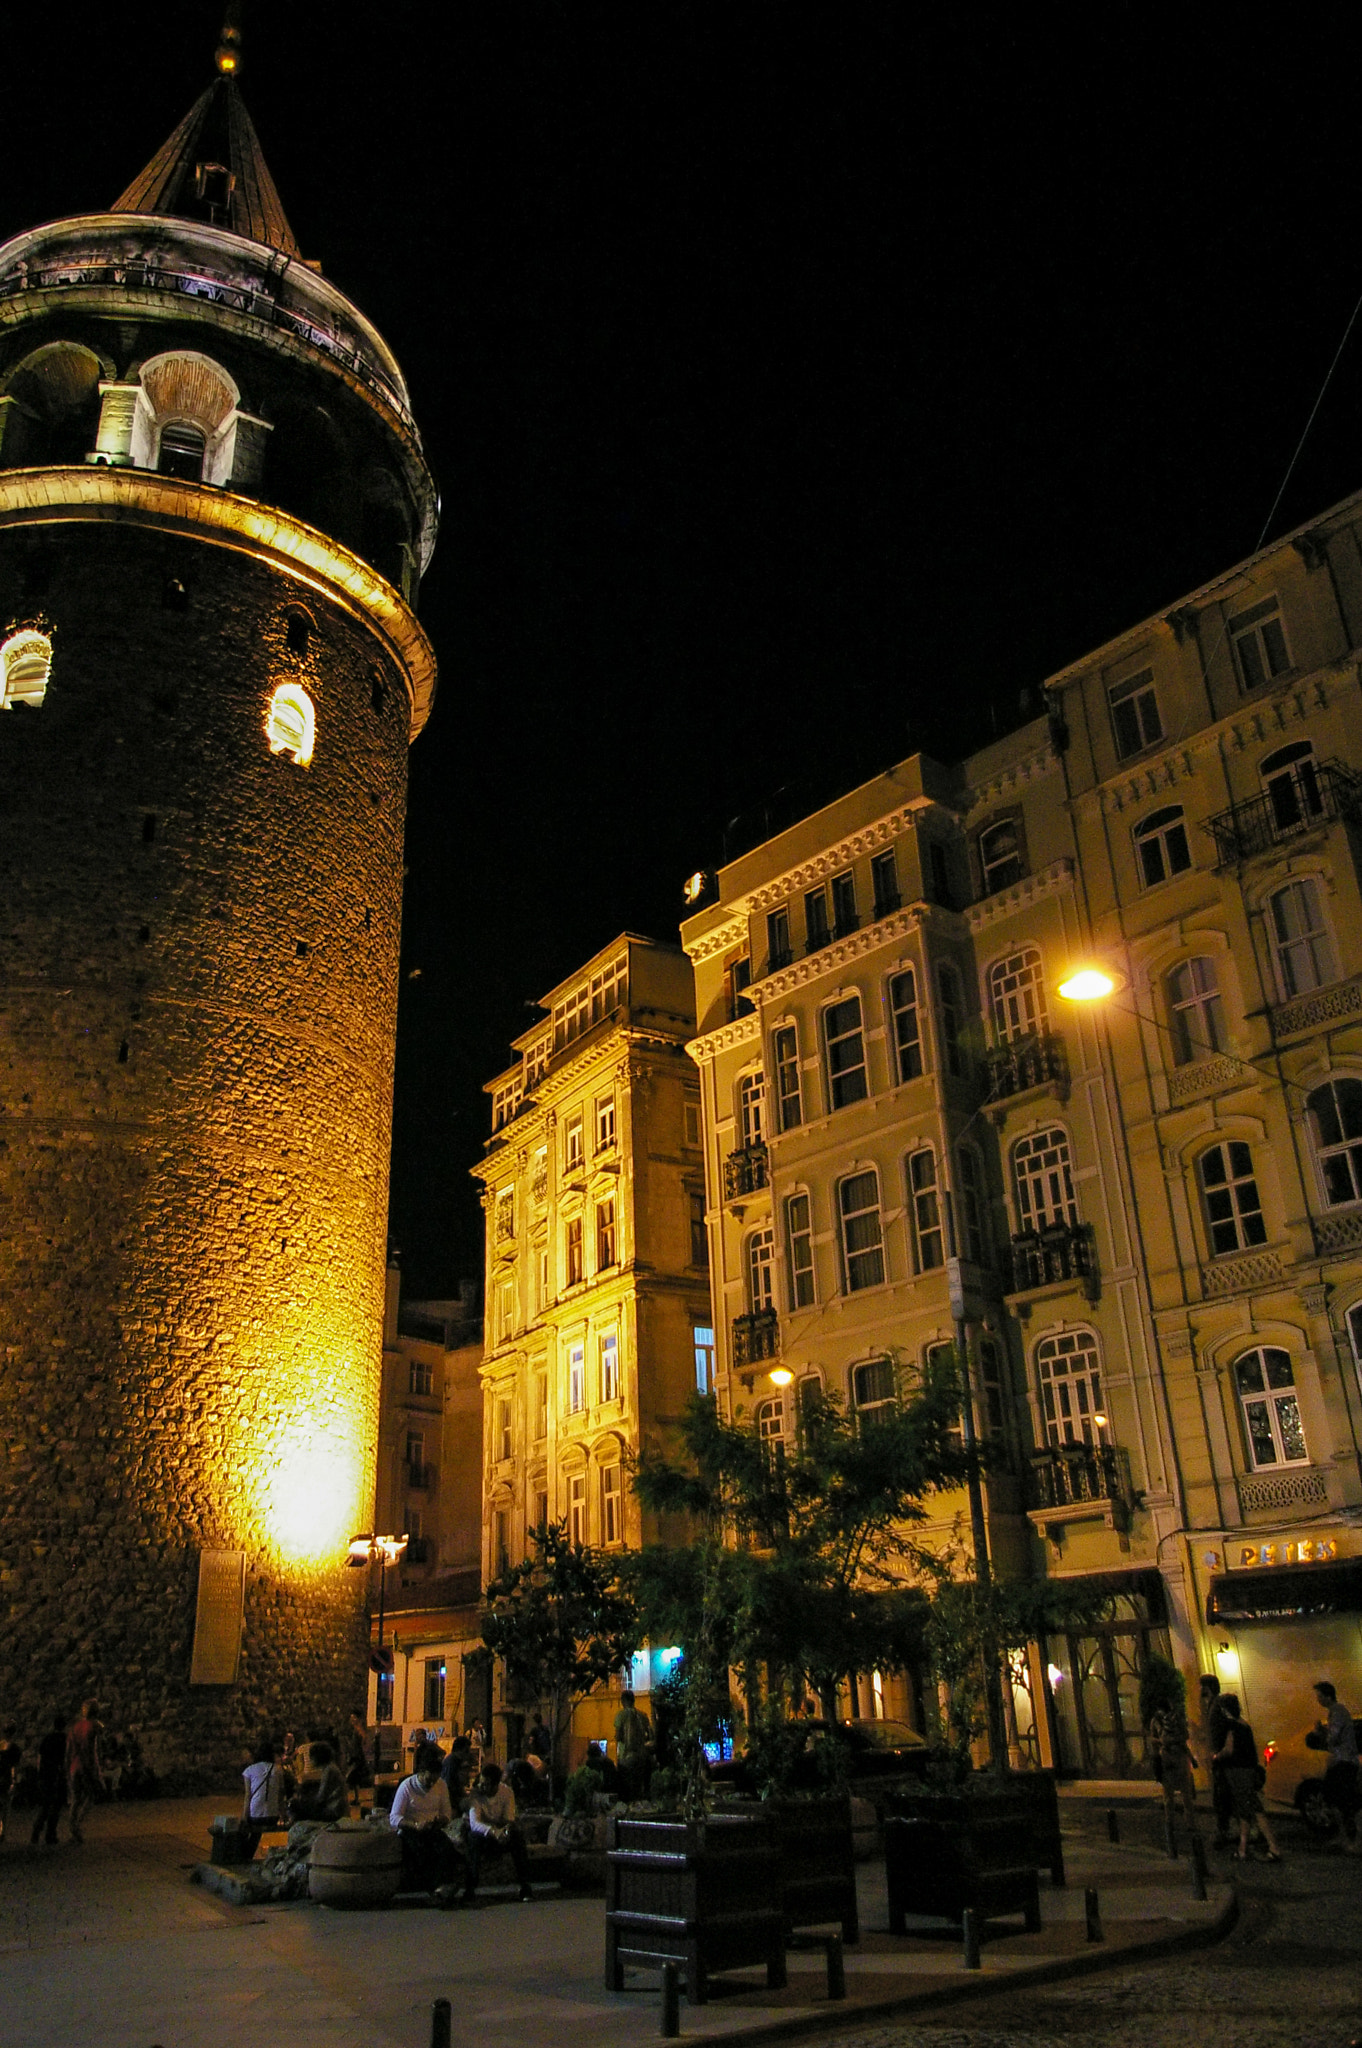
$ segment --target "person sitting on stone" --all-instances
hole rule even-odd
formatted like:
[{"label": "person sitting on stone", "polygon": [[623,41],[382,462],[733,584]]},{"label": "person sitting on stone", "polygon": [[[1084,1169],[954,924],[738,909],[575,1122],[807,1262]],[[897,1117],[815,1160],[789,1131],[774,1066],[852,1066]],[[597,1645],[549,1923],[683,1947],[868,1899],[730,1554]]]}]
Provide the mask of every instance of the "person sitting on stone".
[{"label": "person sitting on stone", "polygon": [[457,1849],[447,1831],[454,1817],[448,1788],[441,1774],[442,1757],[436,1744],[424,1743],[417,1749],[414,1772],[399,1785],[389,1813],[390,1826],[400,1831],[404,1889],[428,1891],[439,1906],[454,1905],[462,1868]]},{"label": "person sitting on stone", "polygon": [[466,1841],[467,1875],[464,1899],[469,1902],[474,1896],[484,1855],[499,1849],[509,1854],[519,1886],[519,1898],[522,1903],[531,1899],[527,1853],[523,1836],[516,1822],[516,1801],[508,1785],[503,1784],[500,1766],[487,1763],[474,1790],[468,1816],[468,1832]]},{"label": "person sitting on stone", "polygon": [[290,1803],[289,1815],[292,1822],[307,1821],[336,1822],[347,1815],[349,1802],[348,1791],[344,1777],[334,1760],[330,1744],[320,1739],[309,1742],[309,1772]]},{"label": "person sitting on stone", "polygon": [[270,1741],[263,1741],[257,1748],[254,1759],[242,1772],[244,1791],[241,1818],[243,1829],[250,1829],[257,1843],[263,1828],[279,1821],[284,1795],[284,1780],[275,1745]]}]

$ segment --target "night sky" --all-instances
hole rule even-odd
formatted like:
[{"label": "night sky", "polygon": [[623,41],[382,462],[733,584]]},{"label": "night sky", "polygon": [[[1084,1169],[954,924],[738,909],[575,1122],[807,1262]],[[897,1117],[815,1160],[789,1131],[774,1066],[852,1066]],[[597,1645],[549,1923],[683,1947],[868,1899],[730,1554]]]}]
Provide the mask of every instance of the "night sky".
[{"label": "night sky", "polygon": [[[481,1217],[467,1173],[488,1129],[481,1083],[503,1067],[537,997],[624,927],[674,940],[684,875],[734,853],[920,746],[950,758],[1016,723],[1021,690],[1362,484],[1362,319],[1351,336],[1285,493],[1273,504],[1362,289],[1356,11],[1282,9],[1253,27],[1242,8],[930,11],[901,4],[513,4],[338,9],[284,1],[246,8],[243,92],[299,241],[380,328],[402,362],[444,503],[441,537],[419,606],[442,667],[434,719],[413,751],[392,1209],[409,1295],[443,1294],[481,1269]],[[109,204],[210,80],[219,9],[182,0],[91,15],[29,9],[8,19],[0,234]]]}]

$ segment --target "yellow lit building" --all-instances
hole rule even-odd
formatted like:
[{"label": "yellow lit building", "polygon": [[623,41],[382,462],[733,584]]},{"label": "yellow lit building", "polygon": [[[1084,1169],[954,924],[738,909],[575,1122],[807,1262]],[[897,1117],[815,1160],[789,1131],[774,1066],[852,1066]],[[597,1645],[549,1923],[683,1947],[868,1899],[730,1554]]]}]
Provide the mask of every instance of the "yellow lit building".
[{"label": "yellow lit building", "polygon": [[[542,999],[543,1019],[516,1041],[517,1063],[490,1083],[493,1132],[480,1166],[486,1213],[483,1566],[486,1579],[525,1555],[530,1529],[561,1520],[574,1541],[610,1550],[658,1537],[629,1488],[627,1460],[645,1435],[678,1418],[698,1375],[708,1381],[712,1352],[698,1087],[685,1047],[696,1026],[691,969],[682,952],[626,933]],[[616,1702],[586,1701],[573,1727],[575,1748],[607,1730]],[[498,1739],[517,1745],[523,1704],[497,1693]],[[635,1688],[648,1688],[647,1660],[639,1659]]]}]

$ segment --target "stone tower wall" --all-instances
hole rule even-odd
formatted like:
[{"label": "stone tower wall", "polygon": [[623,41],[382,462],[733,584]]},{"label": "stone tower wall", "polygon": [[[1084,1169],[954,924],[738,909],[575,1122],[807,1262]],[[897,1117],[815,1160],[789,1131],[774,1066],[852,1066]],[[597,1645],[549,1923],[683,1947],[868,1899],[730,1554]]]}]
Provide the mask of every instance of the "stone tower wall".
[{"label": "stone tower wall", "polygon": [[[94,1690],[110,1726],[134,1726],[159,1766],[225,1772],[259,1728],[338,1723],[363,1692],[365,1575],[344,1569],[345,1538],[369,1524],[376,1439],[409,698],[387,643],[354,611],[251,552],[141,526],[130,517],[0,530],[0,621],[46,619],[54,660],[45,704],[0,713],[0,1651],[5,1711],[32,1732]],[[205,1548],[246,1552],[245,1632],[236,1686],[189,1685],[199,1555]],[[269,750],[263,726],[274,687],[299,679],[317,706],[316,754],[307,769]],[[306,652],[289,648],[289,620],[308,623]]]}]

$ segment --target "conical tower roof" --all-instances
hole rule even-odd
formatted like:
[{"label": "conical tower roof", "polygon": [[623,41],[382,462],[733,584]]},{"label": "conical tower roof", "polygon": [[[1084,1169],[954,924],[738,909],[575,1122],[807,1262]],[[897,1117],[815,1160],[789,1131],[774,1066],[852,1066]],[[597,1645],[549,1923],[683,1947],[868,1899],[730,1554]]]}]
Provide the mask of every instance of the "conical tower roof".
[{"label": "conical tower roof", "polygon": [[[301,260],[301,251],[288,222],[234,77],[221,74],[199,99],[141,173],[114,202],[110,212],[210,220],[236,234]],[[199,166],[220,165],[232,175],[225,203],[212,204],[199,189]]]}]

